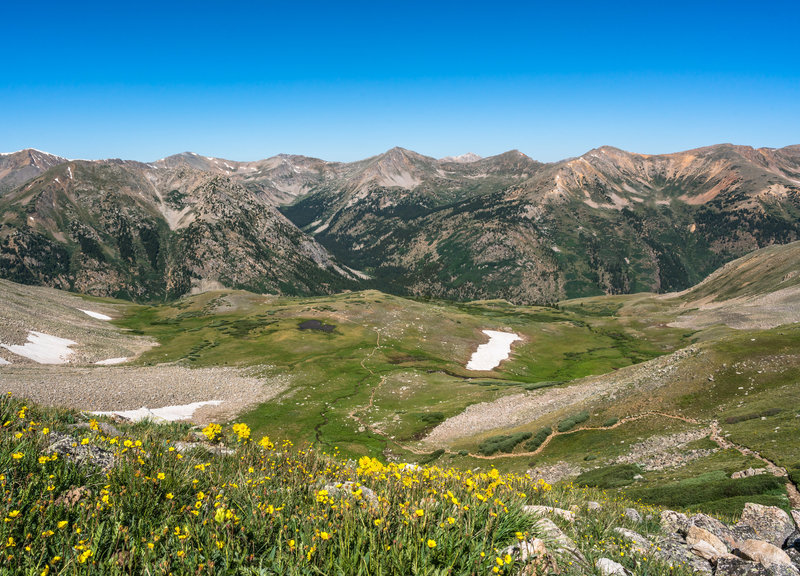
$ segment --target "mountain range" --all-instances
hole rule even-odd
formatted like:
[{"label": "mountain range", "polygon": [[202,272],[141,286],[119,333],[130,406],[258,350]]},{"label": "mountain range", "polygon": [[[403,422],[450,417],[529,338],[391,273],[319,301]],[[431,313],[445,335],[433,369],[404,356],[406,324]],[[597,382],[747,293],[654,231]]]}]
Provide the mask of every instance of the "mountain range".
[{"label": "mountain range", "polygon": [[724,263],[761,247],[800,239],[800,145],[776,149],[725,144],[671,154],[651,155],[631,153],[607,146],[555,163],[540,163],[515,150],[483,159],[473,154],[437,159],[400,148],[357,162],[341,163],[288,154],[248,163],[183,153],[149,163],[120,160],[74,161],[33,150],[0,155],[0,276],[14,281],[137,300],[159,300],[218,285],[280,294],[318,294],[369,287],[397,294],[464,300],[503,298],[516,303],[552,303],[564,298],[646,291],[666,292],[689,288]]}]

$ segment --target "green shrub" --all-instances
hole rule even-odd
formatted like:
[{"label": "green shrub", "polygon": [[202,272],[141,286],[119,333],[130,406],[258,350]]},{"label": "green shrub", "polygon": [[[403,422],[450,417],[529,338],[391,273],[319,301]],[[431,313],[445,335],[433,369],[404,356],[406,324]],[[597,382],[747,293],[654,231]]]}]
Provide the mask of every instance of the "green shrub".
[{"label": "green shrub", "polygon": [[440,412],[427,412],[425,413],[420,413],[417,415],[420,421],[429,426],[437,425],[445,420],[445,415]]},{"label": "green shrub", "polygon": [[619,418],[613,417],[605,421],[602,425],[604,427],[609,427],[613,426],[619,422]]},{"label": "green shrub", "polygon": [[640,469],[637,465],[629,464],[624,464],[595,469],[583,473],[576,478],[575,484],[581,486],[594,486],[602,489],[615,488],[626,486],[634,482],[634,477],[640,473]]},{"label": "green shrub", "polygon": [[438,449],[433,452],[420,458],[418,462],[421,465],[426,465],[431,463],[435,461],[439,458],[445,453],[445,449]]},{"label": "green shrub", "polygon": [[756,413],[749,413],[742,415],[726,417],[725,422],[728,424],[733,424],[749,420],[758,419],[763,417],[767,417],[774,416],[780,413],[781,409],[776,408],[772,408]]},{"label": "green shrub", "polygon": [[545,427],[538,431],[525,445],[525,449],[528,451],[534,451],[540,447],[553,431],[550,427]]},{"label": "green shrub", "polygon": [[[778,496],[785,493],[785,488],[781,479],[771,475],[762,475],[732,480],[722,471],[714,471],[692,478],[660,486],[627,490],[628,496],[670,507],[688,508],[701,506],[708,510],[708,503],[715,503],[719,506],[724,501],[733,499],[737,502],[741,500],[752,501],[754,497],[763,495]],[[737,513],[741,512],[740,505]]]},{"label": "green shrub", "polygon": [[579,424],[583,423],[589,419],[589,415],[587,411],[583,411],[573,415],[559,422],[557,427],[559,432],[565,432],[570,430]]},{"label": "green shrub", "polygon": [[532,436],[531,432],[523,432],[511,435],[499,435],[490,437],[485,440],[479,445],[478,450],[482,455],[492,455],[498,452],[511,453],[518,444]]}]

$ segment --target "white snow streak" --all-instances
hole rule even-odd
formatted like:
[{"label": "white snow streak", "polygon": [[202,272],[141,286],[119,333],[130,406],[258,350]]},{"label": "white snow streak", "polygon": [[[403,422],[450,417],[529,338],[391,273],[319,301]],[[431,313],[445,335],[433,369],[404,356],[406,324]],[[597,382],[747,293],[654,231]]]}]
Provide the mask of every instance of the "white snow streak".
[{"label": "white snow streak", "polygon": [[124,363],[129,359],[126,357],[120,357],[118,358],[112,358],[98,361],[93,364],[97,365],[114,365]]},{"label": "white snow streak", "polygon": [[93,318],[100,320],[109,321],[113,319],[111,317],[104,314],[88,310],[78,309],[82,312]]},{"label": "white snow streak", "polygon": [[466,366],[467,370],[486,371],[491,370],[498,366],[501,362],[509,357],[512,343],[523,339],[516,334],[489,330],[483,330],[482,332],[491,338],[488,343],[480,345]]},{"label": "white snow streak", "polygon": [[155,421],[173,421],[190,419],[198,408],[208,405],[216,406],[221,404],[223,401],[209,401],[197,402],[184,405],[168,406],[160,408],[151,409],[144,407],[136,410],[97,412],[91,412],[95,415],[108,416],[120,416],[135,422],[148,419]]},{"label": "white snow streak", "polygon": [[68,362],[69,356],[75,352],[68,347],[78,344],[70,340],[49,335],[40,332],[30,331],[27,338],[28,342],[22,345],[12,345],[0,344],[1,347],[17,355],[25,357],[41,364],[63,364]]}]

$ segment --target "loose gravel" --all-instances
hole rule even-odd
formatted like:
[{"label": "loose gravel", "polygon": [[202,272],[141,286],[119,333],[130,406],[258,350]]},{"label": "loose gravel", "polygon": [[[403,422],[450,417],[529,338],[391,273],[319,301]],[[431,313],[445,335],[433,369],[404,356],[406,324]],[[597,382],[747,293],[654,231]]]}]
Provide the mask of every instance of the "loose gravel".
[{"label": "loose gravel", "polygon": [[220,400],[222,405],[202,407],[195,412],[192,421],[199,424],[232,419],[247,408],[274,398],[289,386],[289,378],[285,376],[259,377],[254,375],[255,370],[246,371],[233,368],[190,368],[178,365],[162,365],[150,367],[84,367],[62,366],[12,366],[3,366],[0,382],[0,392],[13,394],[47,406],[63,406],[85,411],[105,411],[138,409],[142,407],[157,408],[203,401]]}]

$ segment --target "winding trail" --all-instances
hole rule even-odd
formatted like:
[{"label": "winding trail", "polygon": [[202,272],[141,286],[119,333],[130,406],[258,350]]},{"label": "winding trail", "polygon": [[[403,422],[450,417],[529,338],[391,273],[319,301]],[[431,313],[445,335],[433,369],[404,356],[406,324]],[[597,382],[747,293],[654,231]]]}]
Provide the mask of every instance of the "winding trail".
[{"label": "winding trail", "polygon": [[656,411],[648,411],[635,416],[631,416],[623,418],[611,426],[601,427],[581,427],[562,432],[556,431],[550,434],[544,442],[535,451],[509,453],[490,455],[486,455],[470,453],[471,457],[484,460],[492,460],[501,458],[516,457],[525,457],[534,456],[540,454],[545,448],[555,437],[573,434],[585,431],[611,430],[630,422],[644,418],[654,416],[659,416],[683,421],[688,423],[697,424],[701,423],[695,419]]},{"label": "winding trail", "polygon": [[[696,425],[703,425],[703,422],[695,418],[658,411],[648,411],[636,415],[624,417],[611,426],[585,426],[562,432],[553,431],[536,450],[532,451],[488,455],[469,453],[470,457],[481,460],[493,460],[503,458],[531,457],[540,454],[554,438],[586,431],[597,431],[612,430],[628,423],[650,417],[660,417],[677,420]],[[800,508],[800,492],[795,484],[789,479],[787,470],[768,459],[755,450],[735,443],[724,437],[718,421],[713,419],[709,425],[708,438],[717,444],[721,449],[734,449],[746,456],[750,456],[764,462],[769,473],[777,477],[785,477],[787,481],[786,485],[787,495],[793,508]],[[426,455],[430,452],[400,442],[392,438],[388,434],[365,421],[358,413],[373,408],[375,394],[386,381],[387,375],[382,375],[377,383],[372,387],[367,405],[354,407],[347,415],[371,433],[381,437],[388,443],[394,445],[400,449],[416,455]],[[341,397],[336,400],[355,395],[359,387],[370,377],[379,377],[367,364],[381,347],[381,330],[373,329],[377,335],[375,348],[360,361],[361,366],[370,376],[358,382],[353,394]],[[445,449],[446,454],[455,454],[451,449]],[[326,409],[322,414],[327,423]],[[318,428],[317,435],[321,442]]]},{"label": "winding trail", "polygon": [[752,457],[764,462],[769,473],[777,477],[785,477],[787,480],[786,486],[787,496],[793,508],[800,508],[800,492],[797,487],[789,477],[786,468],[779,466],[756,451],[747,447],[735,443],[729,440],[722,435],[722,431],[717,420],[713,420],[710,425],[711,431],[709,438],[716,443],[723,449],[735,449],[744,455]]}]

